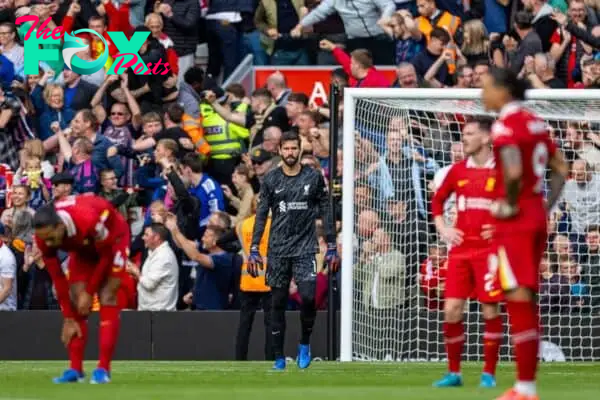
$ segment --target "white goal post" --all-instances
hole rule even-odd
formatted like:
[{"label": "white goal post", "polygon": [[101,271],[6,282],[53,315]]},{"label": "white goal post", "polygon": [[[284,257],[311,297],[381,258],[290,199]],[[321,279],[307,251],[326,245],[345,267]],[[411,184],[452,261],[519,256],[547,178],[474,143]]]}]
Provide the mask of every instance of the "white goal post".
[{"label": "white goal post", "polygon": [[[445,247],[437,238],[431,223],[429,201],[437,179],[460,152],[460,132],[466,118],[488,115],[481,106],[479,89],[375,89],[347,88],[343,96],[343,178],[340,361],[440,361],[445,359],[442,332],[441,294],[443,290]],[[548,122],[559,145],[566,150],[567,160],[584,159],[591,168],[582,174],[587,183],[583,185],[572,179],[566,185],[560,208],[552,215],[551,234],[544,266],[548,267],[543,279],[548,295],[540,295],[543,331],[541,358],[548,361],[575,361],[600,360],[600,242],[600,198],[600,90],[544,90],[528,90],[526,104]],[[465,327],[468,337],[465,347],[465,360],[480,360],[482,356],[481,340],[482,326],[478,304],[471,303],[466,306]],[[501,359],[510,359],[510,349],[506,339],[501,351]],[[390,144],[401,157],[386,159]],[[448,217],[452,217],[452,204],[447,207]]]}]

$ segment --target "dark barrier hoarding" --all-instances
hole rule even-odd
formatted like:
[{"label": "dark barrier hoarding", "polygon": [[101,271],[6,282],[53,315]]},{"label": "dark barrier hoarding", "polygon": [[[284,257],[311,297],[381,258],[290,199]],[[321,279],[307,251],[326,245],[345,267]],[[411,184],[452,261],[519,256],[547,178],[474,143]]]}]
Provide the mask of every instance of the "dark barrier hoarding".
[{"label": "dark barrier hoarding", "polygon": [[[125,360],[233,360],[239,313],[235,311],[165,312],[154,313],[148,312],[124,311],[122,315],[121,335],[116,352],[116,359]],[[66,358],[66,352],[59,338],[62,318],[59,312],[47,311],[28,311],[24,312],[0,312],[0,360],[62,360]],[[600,317],[555,316],[542,320],[545,326],[543,338],[549,348],[543,353],[546,360],[559,361],[564,358],[569,361],[593,360],[600,361]],[[426,360],[444,354],[441,333],[441,316],[437,313],[424,313],[419,315],[419,329],[402,329],[403,321],[397,325],[402,334],[403,341],[411,341],[420,345],[395,355],[398,359]],[[465,350],[467,360],[478,360],[481,353],[481,324],[477,324],[477,315],[470,314],[468,341]],[[249,349],[249,360],[263,360],[264,327],[262,313],[256,313]],[[313,357],[326,358],[326,312],[319,312],[313,334],[312,347]],[[299,312],[287,312],[286,355],[294,357],[300,333]],[[87,359],[96,359],[98,352],[98,315],[91,315],[89,323],[89,339],[86,355]],[[510,350],[507,339],[502,349],[503,358],[507,360]],[[418,317],[405,315],[405,321]]]}]

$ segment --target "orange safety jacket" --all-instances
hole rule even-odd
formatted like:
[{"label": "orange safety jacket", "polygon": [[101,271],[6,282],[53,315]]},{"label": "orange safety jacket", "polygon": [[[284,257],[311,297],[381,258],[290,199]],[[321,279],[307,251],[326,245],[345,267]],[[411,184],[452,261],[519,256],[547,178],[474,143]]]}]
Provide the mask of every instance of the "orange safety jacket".
[{"label": "orange safety jacket", "polygon": [[[252,277],[247,270],[247,262],[245,259],[241,269],[240,290],[243,292],[268,292],[272,289],[266,284],[266,265],[260,270],[258,277]],[[252,238],[256,215],[254,215],[247,218],[237,225],[237,233],[241,243],[244,254],[249,255],[252,242]],[[262,239],[259,244],[259,252],[265,264],[266,260],[271,224],[271,217],[268,217]]]},{"label": "orange safety jacket", "polygon": [[188,114],[184,114],[182,118],[182,129],[187,133],[195,147],[197,153],[201,154],[204,156],[208,156],[210,152],[210,146],[208,142],[204,139],[204,132],[202,127],[202,123],[200,118],[194,118]]}]

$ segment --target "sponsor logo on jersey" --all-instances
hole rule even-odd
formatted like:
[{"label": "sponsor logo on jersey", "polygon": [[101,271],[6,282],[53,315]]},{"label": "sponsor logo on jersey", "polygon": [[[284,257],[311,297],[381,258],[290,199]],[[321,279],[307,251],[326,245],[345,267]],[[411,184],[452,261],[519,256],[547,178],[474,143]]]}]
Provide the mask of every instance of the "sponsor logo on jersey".
[{"label": "sponsor logo on jersey", "polygon": [[469,180],[467,179],[462,179],[464,180],[459,180],[457,183],[458,187],[462,187],[468,184],[469,182]]},{"label": "sponsor logo on jersey", "polygon": [[494,190],[495,186],[496,179],[492,177],[489,177],[486,182],[485,189],[485,191],[490,192]]}]

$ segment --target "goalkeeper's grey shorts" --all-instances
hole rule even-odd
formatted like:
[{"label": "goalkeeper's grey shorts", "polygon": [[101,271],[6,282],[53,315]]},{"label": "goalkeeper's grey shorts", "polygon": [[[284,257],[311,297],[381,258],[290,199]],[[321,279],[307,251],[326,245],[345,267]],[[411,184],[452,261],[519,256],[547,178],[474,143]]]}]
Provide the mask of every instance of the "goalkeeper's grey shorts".
[{"label": "goalkeeper's grey shorts", "polygon": [[273,288],[288,288],[293,277],[296,283],[312,282],[316,282],[317,272],[317,266],[315,254],[308,254],[294,257],[267,257],[267,261],[266,284]]}]

